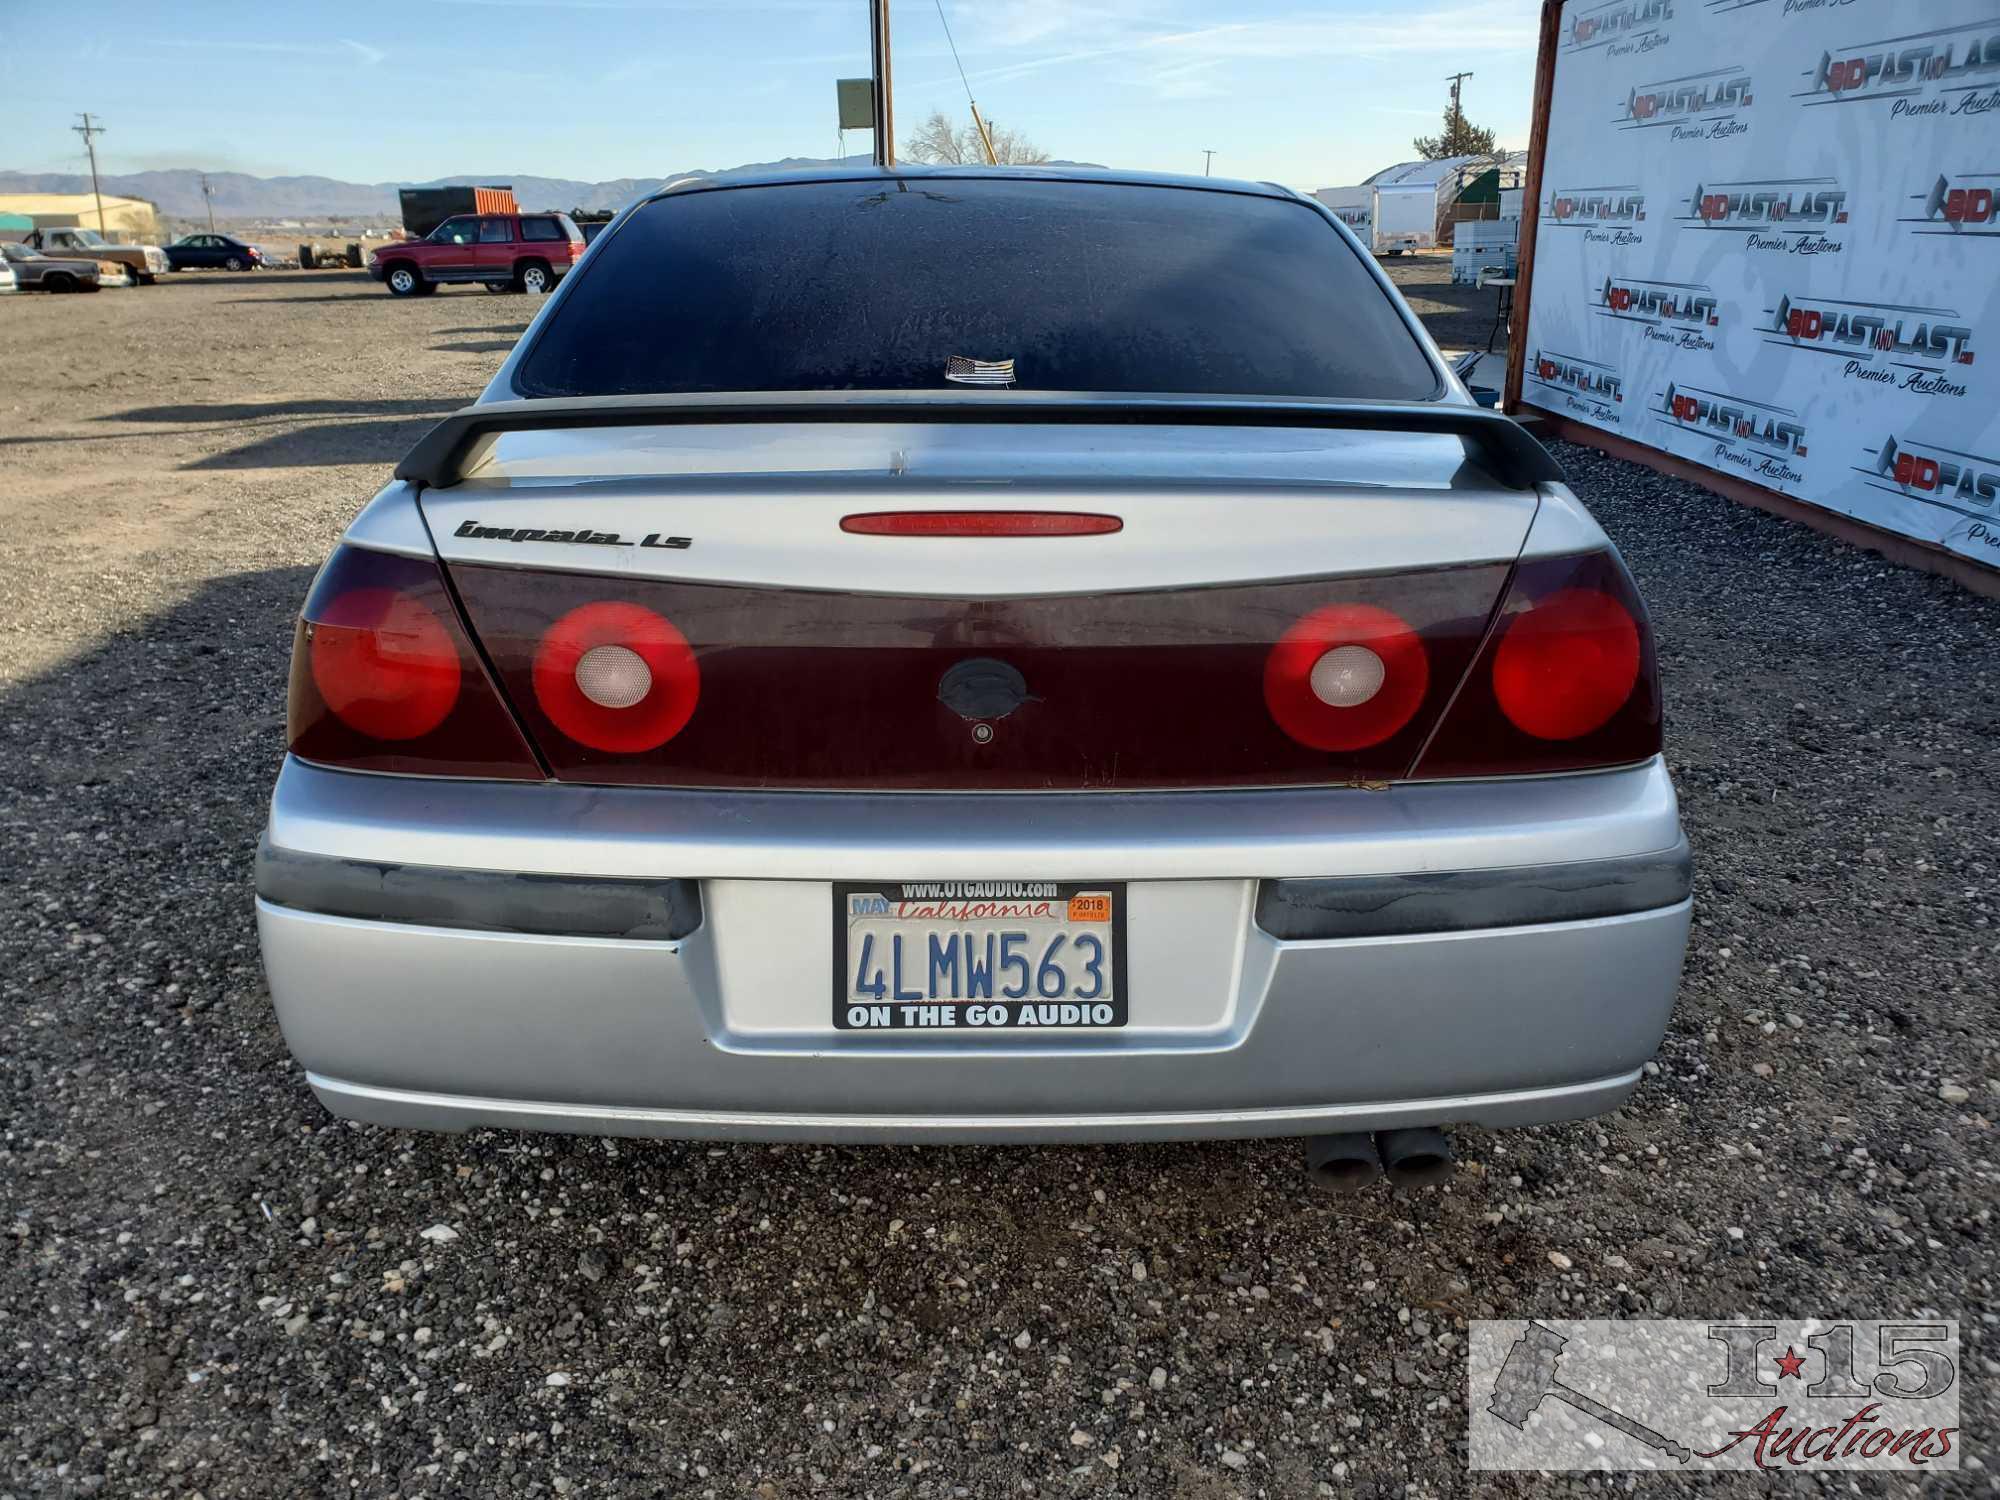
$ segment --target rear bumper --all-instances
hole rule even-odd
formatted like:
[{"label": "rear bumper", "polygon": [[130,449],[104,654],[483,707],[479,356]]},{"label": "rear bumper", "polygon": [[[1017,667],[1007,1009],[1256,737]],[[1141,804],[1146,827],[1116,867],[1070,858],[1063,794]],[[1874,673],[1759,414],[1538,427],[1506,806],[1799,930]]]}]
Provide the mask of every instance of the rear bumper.
[{"label": "rear bumper", "polygon": [[[1534,781],[1360,790],[1057,797],[733,795],[468,783],[339,774],[288,761],[277,788],[260,876],[259,931],[281,1025],[319,1097],[338,1114],[396,1125],[454,1129],[483,1125],[685,1137],[828,1140],[1095,1140],[1302,1134],[1460,1121],[1502,1126],[1585,1116],[1619,1104],[1658,1045],[1673,1001],[1689,919],[1685,849],[1664,767]],[[1113,1032],[871,1034],[833,1030],[828,1004],[833,879],[1102,878],[1129,882],[1132,1023]]]}]

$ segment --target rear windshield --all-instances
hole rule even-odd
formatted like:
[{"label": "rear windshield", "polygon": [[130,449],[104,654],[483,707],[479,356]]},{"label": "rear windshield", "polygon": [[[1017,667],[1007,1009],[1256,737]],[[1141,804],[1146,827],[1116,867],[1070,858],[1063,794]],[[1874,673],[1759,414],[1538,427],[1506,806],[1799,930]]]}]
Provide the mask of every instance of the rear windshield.
[{"label": "rear windshield", "polygon": [[700,190],[648,203],[599,245],[527,350],[514,382],[524,396],[753,391],[949,389],[1006,382],[1020,389],[1398,399],[1432,398],[1438,384],[1418,344],[1353,247],[1311,206],[1235,192],[1122,184],[917,177]]}]

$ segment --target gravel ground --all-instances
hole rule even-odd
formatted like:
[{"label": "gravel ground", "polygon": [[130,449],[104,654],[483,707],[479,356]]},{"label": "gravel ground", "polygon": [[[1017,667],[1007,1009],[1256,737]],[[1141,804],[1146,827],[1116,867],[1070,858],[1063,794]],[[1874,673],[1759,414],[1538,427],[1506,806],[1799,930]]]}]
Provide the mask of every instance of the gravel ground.
[{"label": "gravel ground", "polygon": [[[467,290],[399,304],[355,276],[176,277],[151,290],[0,301],[11,380],[0,396],[0,848],[0,1146],[9,1236],[0,1255],[0,1496],[458,1496],[1439,1496],[1465,1493],[1463,1320],[1479,1316],[1939,1314],[1966,1320],[1968,1467],[1927,1492],[1991,1493],[1995,1306],[1996,883],[2000,883],[2000,607],[1794,526],[1578,449],[1560,455],[1636,570],[1658,620],[1671,716],[1670,753],[1698,857],[1698,925],[1679,1011],[1656,1071],[1623,1112],[1585,1125],[1460,1138],[1466,1167],[1447,1189],[1336,1200],[1306,1195],[1293,1142],[1058,1149],[721,1147],[501,1134],[419,1136],[333,1123],[313,1101],[276,1030],[258,967],[248,882],[264,797],[280,756],[289,623],[315,563],[428,418],[474,393],[521,324],[526,304]],[[1586,1492],[1579,1479],[1488,1484],[1499,1493]],[[1717,1477],[1705,1493],[1767,1494],[1766,1484]]]}]

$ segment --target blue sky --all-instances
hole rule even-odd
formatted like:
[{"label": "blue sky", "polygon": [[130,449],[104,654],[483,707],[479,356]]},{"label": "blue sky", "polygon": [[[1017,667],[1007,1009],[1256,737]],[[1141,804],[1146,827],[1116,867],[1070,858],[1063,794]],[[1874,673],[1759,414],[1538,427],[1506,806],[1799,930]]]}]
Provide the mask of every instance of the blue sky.
[{"label": "blue sky", "polygon": [[[500,171],[600,180],[836,151],[833,79],[867,73],[868,31],[864,0],[344,0],[340,3],[220,4],[109,0],[67,6],[0,0],[1,169],[83,170],[82,141],[68,129],[81,109],[101,115],[100,164],[108,172],[184,167],[381,181]],[[1467,68],[1466,113],[1512,147],[1526,144],[1537,0],[943,0],[981,111],[1059,156],[1136,168],[1198,172],[1213,147],[1216,174],[1278,180],[1305,189],[1346,183],[1408,156],[1411,136],[1437,128],[1450,72]],[[895,110],[905,125],[940,107],[963,117],[965,100],[933,0],[893,0]],[[848,150],[867,150],[866,132],[848,134]]]}]

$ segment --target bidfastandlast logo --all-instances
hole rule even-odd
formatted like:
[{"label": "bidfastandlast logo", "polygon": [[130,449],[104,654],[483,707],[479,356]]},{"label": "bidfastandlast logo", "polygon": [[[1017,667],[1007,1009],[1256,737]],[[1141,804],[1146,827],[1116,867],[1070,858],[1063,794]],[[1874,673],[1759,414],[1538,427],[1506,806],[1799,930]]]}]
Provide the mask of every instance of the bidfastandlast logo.
[{"label": "bidfastandlast logo", "polygon": [[1970,344],[1974,332],[1955,309],[1887,304],[1783,294],[1775,308],[1767,309],[1765,343],[1786,349],[1839,356],[1842,377],[1890,389],[1958,399],[1968,392],[1962,376],[1975,359]]},{"label": "bidfastandlast logo", "polygon": [[1837,254],[1845,250],[1844,240],[1827,235],[1826,231],[1848,223],[1848,192],[1833,178],[1761,179],[1696,184],[1676,222],[1681,231],[1738,233],[1746,250],[1808,255]]},{"label": "bidfastandlast logo", "polygon": [[1753,103],[1751,79],[1745,67],[1731,66],[1709,73],[1639,84],[1631,88],[1621,113],[1613,119],[1624,130],[1669,127],[1669,139],[1676,141],[1713,141],[1746,133],[1750,125],[1738,115]]},{"label": "bidfastandlast logo", "polygon": [[1918,1475],[1959,1467],[1958,1324],[1942,1321],[1714,1322],[1659,1320],[1532,1322],[1474,1320],[1468,1338],[1469,1466],[1476,1470],[1867,1470]]},{"label": "bidfastandlast logo", "polygon": [[1623,376],[1612,366],[1578,357],[1538,350],[1527,368],[1527,381],[1553,394],[1564,408],[1597,423],[1617,424],[1620,420],[1619,407],[1623,400]]},{"label": "bidfastandlast logo", "polygon": [[1898,222],[1914,226],[1911,233],[2000,238],[2000,225],[1996,225],[2000,205],[1996,205],[1996,191],[2000,191],[2000,171],[1938,176],[1928,189],[1910,196],[1922,208],[1919,213],[1900,217]]},{"label": "bidfastandlast logo", "polygon": [[1662,394],[1657,414],[1671,426],[1711,444],[1703,459],[1714,466],[1736,468],[1767,484],[1801,483],[1805,475],[1788,460],[1807,456],[1806,428],[1796,411],[1723,393],[1670,383]]},{"label": "bidfastandlast logo", "polygon": [[1873,462],[1854,469],[1872,488],[1950,508],[1977,519],[1994,519],[2000,495],[2000,459],[1890,435],[1877,449],[1866,450]]},{"label": "bidfastandlast logo", "polygon": [[1630,185],[1555,189],[1550,195],[1541,213],[1544,227],[1583,230],[1585,242],[1623,246],[1643,243],[1644,233],[1637,226],[1646,220],[1646,196],[1638,187]]},{"label": "bidfastandlast logo", "polygon": [[1665,45],[1669,39],[1663,25],[1674,17],[1673,0],[1606,0],[1599,4],[1571,11],[1567,50],[1576,51],[1602,47],[1608,57],[1647,52]]},{"label": "bidfastandlast logo", "polygon": [[1592,306],[1596,315],[1640,324],[1643,338],[1691,351],[1712,352],[1716,343],[1710,331],[1721,323],[1721,307],[1715,292],[1705,284],[1656,281],[1612,276],[1605,279]]},{"label": "bidfastandlast logo", "polygon": [[1891,118],[1915,121],[1942,116],[1979,115],[2000,109],[2000,13],[1981,21],[1903,35],[1822,52],[1816,64],[1802,71],[1810,85],[1796,94],[1810,105],[1889,102]]}]

